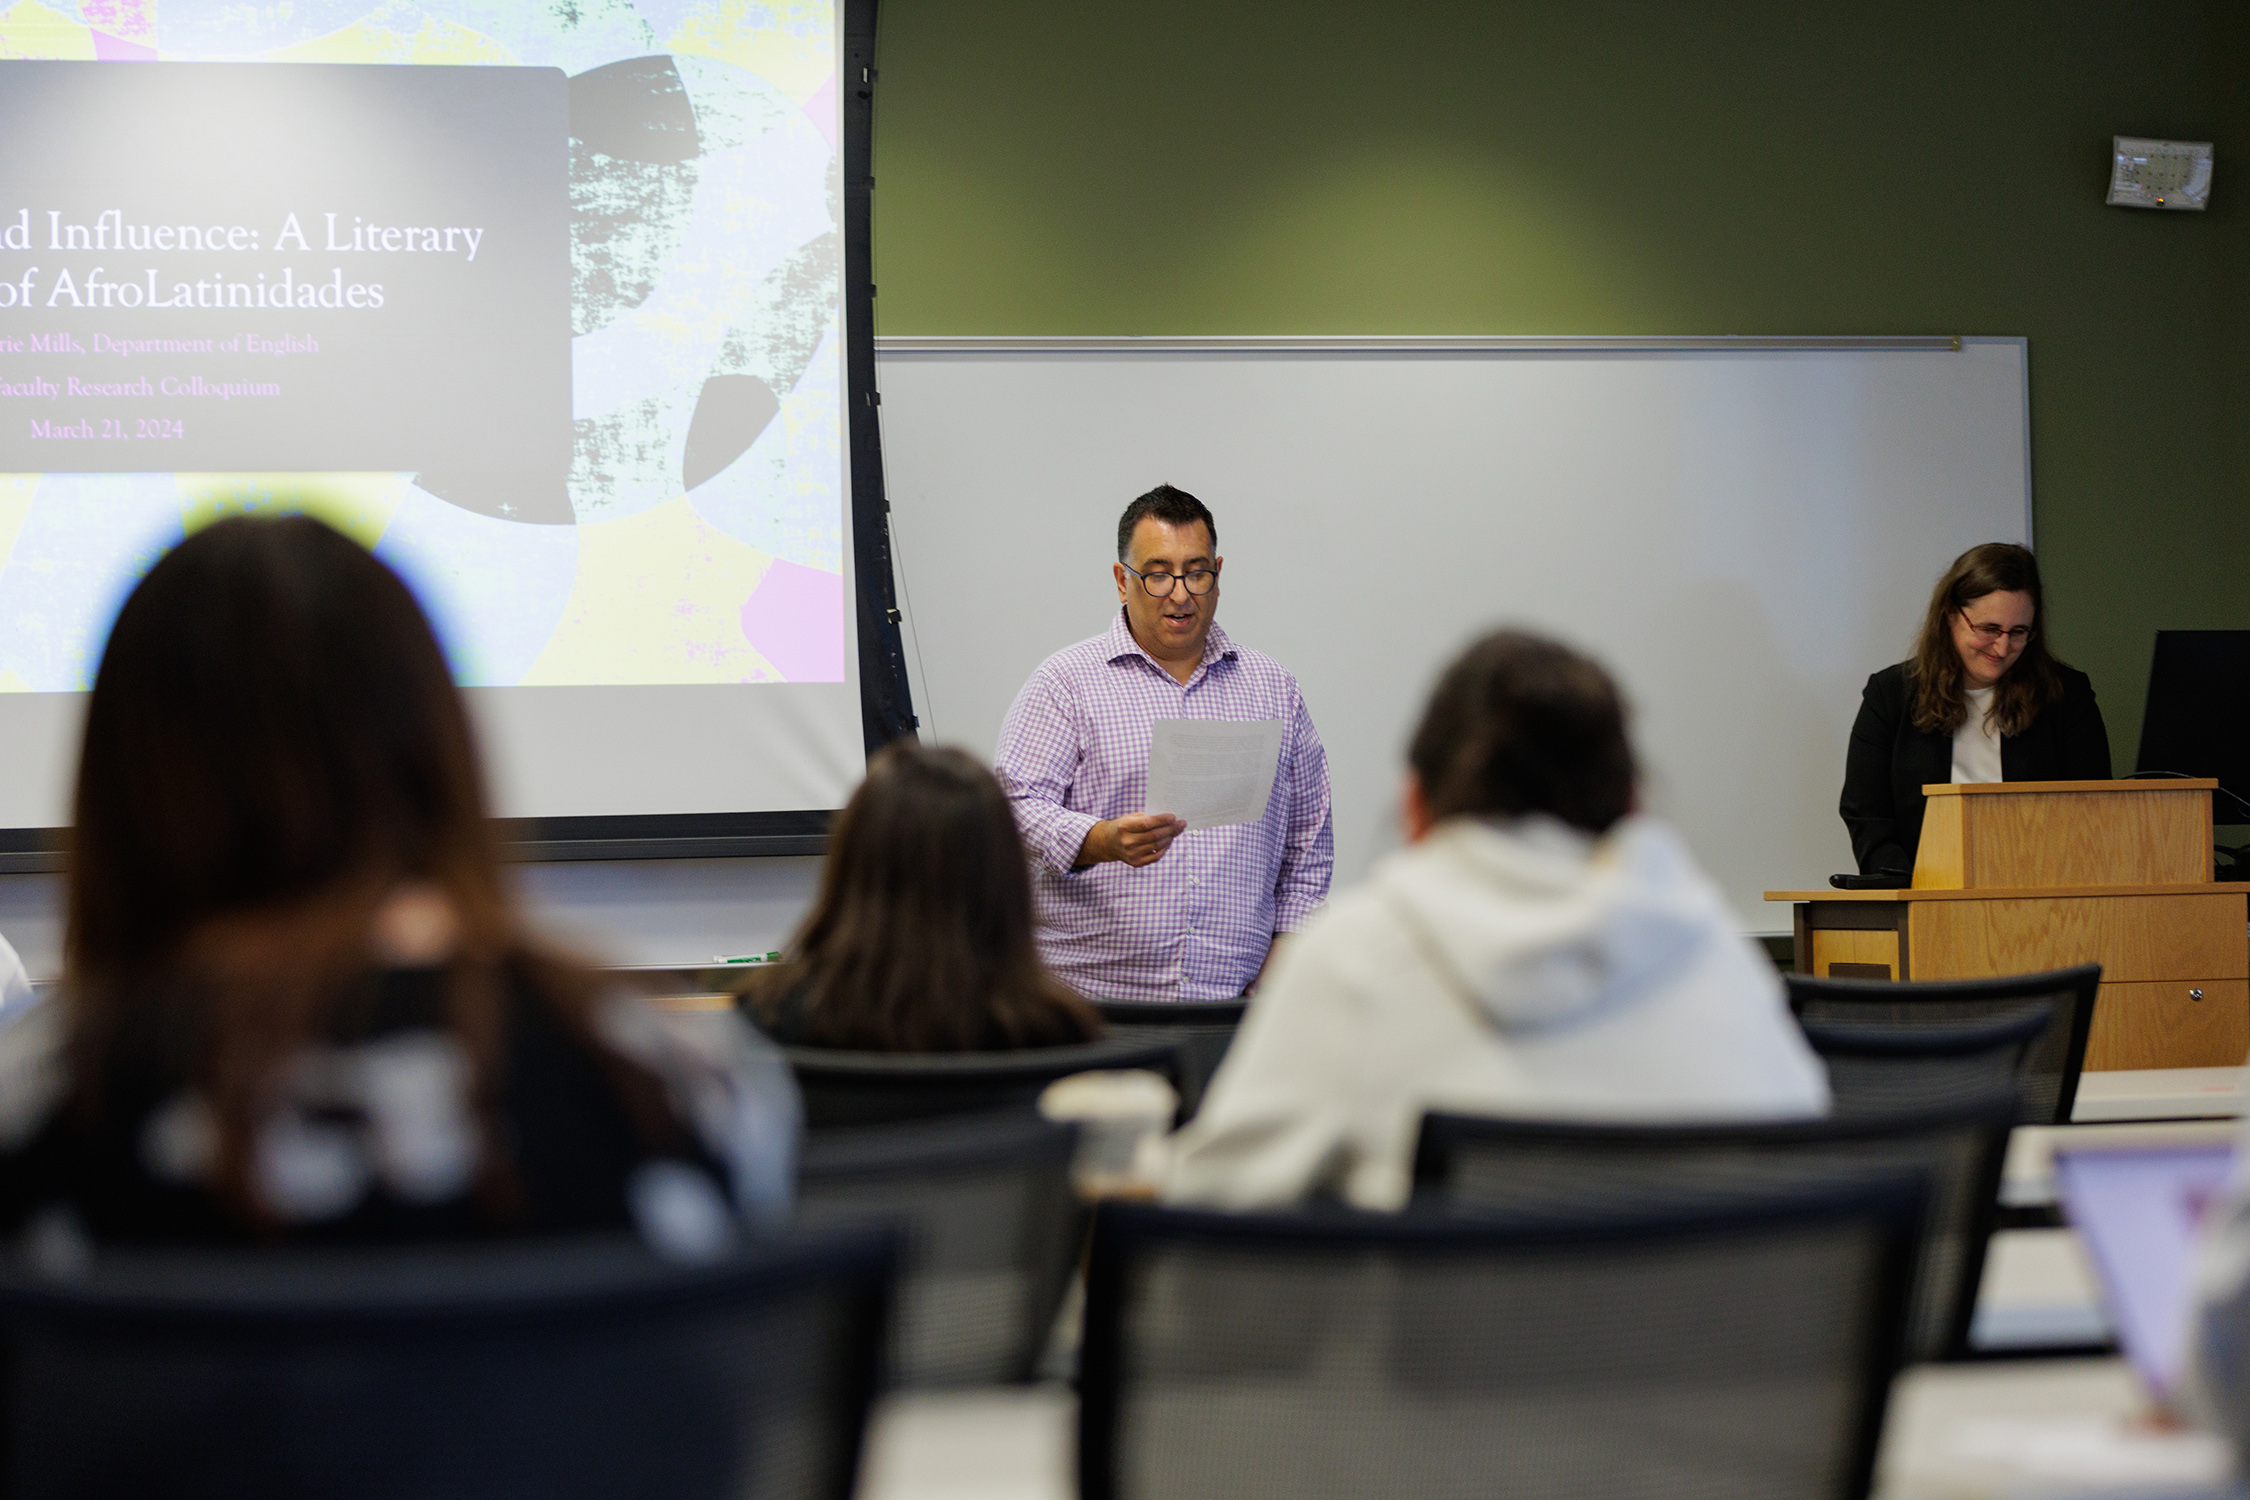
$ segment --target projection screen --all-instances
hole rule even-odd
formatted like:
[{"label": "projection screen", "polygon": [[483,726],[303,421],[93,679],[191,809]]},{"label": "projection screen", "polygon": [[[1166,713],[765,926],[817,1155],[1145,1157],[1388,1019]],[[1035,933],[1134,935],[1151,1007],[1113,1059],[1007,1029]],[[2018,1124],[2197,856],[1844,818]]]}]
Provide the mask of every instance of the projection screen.
[{"label": "projection screen", "polygon": [[[359,539],[407,580],[434,620],[484,734],[498,810],[530,837],[592,845],[670,836],[697,852],[745,852],[761,838],[815,834],[863,769],[862,619],[895,642],[877,472],[861,471],[857,547],[852,452],[873,453],[872,416],[855,432],[850,283],[864,284],[864,139],[848,174],[846,68],[860,80],[839,0],[775,5],[733,0],[430,0],[411,8],[353,0],[23,0],[0,22],[0,544],[0,825],[21,842],[65,823],[78,716],[117,605],[156,556],[198,527],[226,515],[307,508]],[[854,567],[871,550],[875,608],[864,615]]]}]

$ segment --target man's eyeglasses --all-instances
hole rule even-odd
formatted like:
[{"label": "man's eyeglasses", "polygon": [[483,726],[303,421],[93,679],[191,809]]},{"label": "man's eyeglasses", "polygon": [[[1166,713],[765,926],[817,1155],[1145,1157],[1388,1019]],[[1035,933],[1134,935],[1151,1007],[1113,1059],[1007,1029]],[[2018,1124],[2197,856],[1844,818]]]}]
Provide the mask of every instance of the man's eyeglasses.
[{"label": "man's eyeglasses", "polygon": [[1967,622],[1978,639],[1988,645],[2000,643],[2003,639],[2011,646],[2020,647],[2025,644],[2034,632],[2032,627],[2021,626],[2005,629],[1996,624]]},{"label": "man's eyeglasses", "polygon": [[1210,569],[1195,569],[1179,575],[1160,570],[1143,573],[1127,564],[1121,564],[1127,572],[1133,574],[1151,596],[1160,599],[1170,598],[1177,584],[1183,581],[1190,596],[1202,596],[1208,594],[1215,584],[1217,572]]}]

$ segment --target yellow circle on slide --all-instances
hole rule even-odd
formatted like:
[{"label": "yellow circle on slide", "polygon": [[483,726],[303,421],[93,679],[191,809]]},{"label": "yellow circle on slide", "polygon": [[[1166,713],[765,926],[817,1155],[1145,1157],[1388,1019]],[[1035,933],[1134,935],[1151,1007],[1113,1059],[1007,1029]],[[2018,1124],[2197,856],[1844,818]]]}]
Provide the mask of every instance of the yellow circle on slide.
[{"label": "yellow circle on slide", "polygon": [[12,550],[30,509],[42,476],[38,474],[0,474],[0,569],[4,569],[12,554]]},{"label": "yellow circle on slide", "polygon": [[742,636],[741,609],[775,560],[773,555],[737,541],[703,521],[683,495],[648,510],[622,519],[579,524],[577,573],[570,596],[548,644],[523,680],[525,685],[681,684],[780,681],[783,674]]},{"label": "yellow circle on slide", "polygon": [[0,14],[0,58],[92,61],[97,59],[90,28],[33,0],[23,0]]},{"label": "yellow circle on slide", "polygon": [[262,473],[180,473],[173,475],[181,497],[183,528],[189,535],[216,521],[234,515],[310,514],[372,549],[379,542],[403,500],[410,475],[392,472]]},{"label": "yellow circle on slide", "polygon": [[837,65],[834,41],[835,7],[759,0],[705,0],[685,14],[663,48],[673,55],[702,56],[734,64],[756,75],[802,105],[812,98],[835,73]]},{"label": "yellow circle on slide", "polygon": [[397,13],[387,7],[324,35],[264,54],[266,61],[296,63],[367,63],[433,65],[514,65],[519,61],[513,51],[498,40],[457,22],[421,16],[419,28],[409,33],[388,28],[378,17]]}]

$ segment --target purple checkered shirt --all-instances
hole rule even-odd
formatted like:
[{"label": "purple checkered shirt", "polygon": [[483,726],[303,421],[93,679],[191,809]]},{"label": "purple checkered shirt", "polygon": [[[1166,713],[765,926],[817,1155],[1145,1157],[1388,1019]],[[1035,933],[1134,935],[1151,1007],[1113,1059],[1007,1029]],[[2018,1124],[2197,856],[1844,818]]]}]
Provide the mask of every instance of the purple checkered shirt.
[{"label": "purple checkered shirt", "polygon": [[[1326,899],[1333,865],[1332,819],[1325,754],[1294,677],[1273,658],[1236,646],[1214,623],[1199,667],[1184,686],[1133,641],[1121,607],[1106,633],[1056,653],[1038,668],[1017,696],[1003,726],[994,766],[1032,855],[1041,953],[1055,972],[1089,997],[1143,1000],[1233,998],[1255,979],[1275,934],[1296,929]],[[1098,822],[1143,811],[1153,722],[1163,717],[1285,723],[1272,797],[1259,823],[1185,831],[1156,862],[1137,868],[1110,861],[1072,872],[1086,833]]]}]

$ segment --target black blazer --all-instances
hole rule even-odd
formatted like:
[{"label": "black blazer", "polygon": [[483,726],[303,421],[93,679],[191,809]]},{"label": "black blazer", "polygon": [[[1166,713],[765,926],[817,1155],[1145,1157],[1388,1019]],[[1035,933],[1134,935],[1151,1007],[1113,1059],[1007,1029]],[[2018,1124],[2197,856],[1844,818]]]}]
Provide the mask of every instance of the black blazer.
[{"label": "black blazer", "polygon": [[[1850,737],[1840,811],[1849,830],[1860,873],[1912,870],[1924,816],[1922,786],[1951,780],[1952,737],[1912,727],[1904,662],[1871,674]],[[2062,697],[2047,707],[2022,734],[2001,740],[2003,781],[2099,780],[2111,777],[2110,744],[2089,678],[2080,671],[2057,664],[2065,685]]]}]

